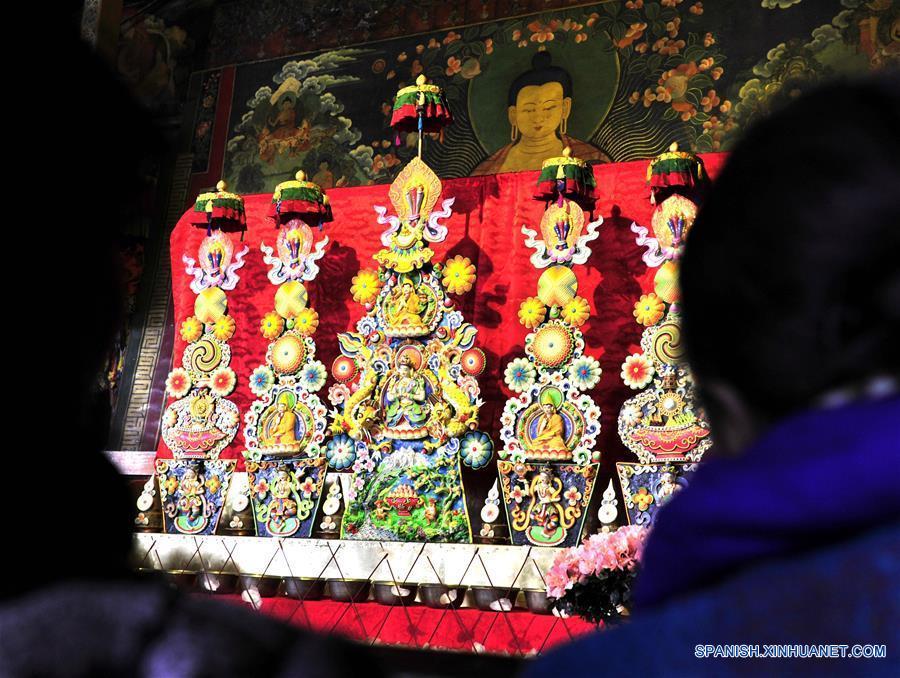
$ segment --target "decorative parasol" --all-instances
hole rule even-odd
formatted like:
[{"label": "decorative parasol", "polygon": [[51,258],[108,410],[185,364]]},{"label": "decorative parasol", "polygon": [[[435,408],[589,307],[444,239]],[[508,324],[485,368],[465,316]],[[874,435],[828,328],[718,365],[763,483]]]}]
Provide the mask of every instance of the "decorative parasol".
[{"label": "decorative parasol", "polygon": [[418,154],[421,158],[422,133],[443,133],[443,128],[452,123],[452,115],[443,91],[438,85],[428,84],[424,75],[418,75],[415,85],[405,87],[399,90],[394,101],[391,125],[397,132],[418,132]]},{"label": "decorative parasol", "polygon": [[547,159],[543,162],[534,199],[549,202],[556,200],[561,208],[563,199],[571,200],[587,211],[592,212],[595,205],[594,191],[596,184],[592,166],[582,159],[572,156],[570,147],[565,147],[562,156]]},{"label": "decorative parasol", "polygon": [[279,226],[293,218],[299,218],[311,225],[316,224],[321,228],[323,223],[334,221],[329,199],[319,185],[306,179],[306,174],[301,170],[296,173],[295,179],[283,182],[277,185],[271,201],[268,216]]},{"label": "decorative parasol", "polygon": [[246,223],[243,198],[237,194],[228,192],[226,182],[222,180],[217,183],[215,192],[203,192],[195,199],[193,224],[198,227],[206,227],[208,236],[213,230],[232,231],[240,230],[242,234],[246,229]]}]

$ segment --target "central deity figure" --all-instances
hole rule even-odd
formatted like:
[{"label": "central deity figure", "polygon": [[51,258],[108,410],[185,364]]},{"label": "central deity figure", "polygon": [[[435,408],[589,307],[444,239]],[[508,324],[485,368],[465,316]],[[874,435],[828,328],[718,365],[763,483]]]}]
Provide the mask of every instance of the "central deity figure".
[{"label": "central deity figure", "polygon": [[269,507],[269,531],[274,534],[293,534],[299,525],[297,518],[298,508],[294,495],[294,485],[288,470],[281,468],[277,473],[276,479],[272,486],[273,499]]},{"label": "central deity figure", "polygon": [[535,522],[543,527],[547,533],[552,534],[555,530],[559,523],[560,513],[558,502],[561,489],[561,483],[557,482],[555,487],[553,481],[557,479],[551,477],[550,473],[542,470],[532,482],[530,489],[532,500],[530,512]]},{"label": "central deity figure", "polygon": [[191,534],[196,533],[203,530],[208,523],[207,515],[208,511],[204,488],[204,479],[192,468],[187,468],[178,486],[180,496],[177,501],[177,507],[172,515],[181,532]]},{"label": "central deity figure", "polygon": [[395,428],[402,424],[405,419],[409,426],[413,428],[420,428],[424,425],[428,417],[428,407],[426,403],[425,381],[422,376],[413,372],[413,366],[411,358],[407,355],[401,354],[397,361],[397,375],[387,384],[386,391],[387,406],[385,413],[385,422],[390,428]]}]

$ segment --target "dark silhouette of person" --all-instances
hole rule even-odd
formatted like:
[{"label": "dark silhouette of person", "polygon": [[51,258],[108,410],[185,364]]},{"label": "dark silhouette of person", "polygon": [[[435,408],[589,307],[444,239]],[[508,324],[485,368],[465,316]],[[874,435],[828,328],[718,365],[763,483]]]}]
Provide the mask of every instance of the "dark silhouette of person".
[{"label": "dark silhouette of person", "polygon": [[[700,210],[685,251],[681,275],[684,339],[700,395],[709,415],[714,444],[689,485],[661,510],[646,547],[628,624],[560,648],[529,667],[528,675],[708,675],[808,673],[823,675],[900,675],[900,497],[896,471],[900,458],[900,138],[900,81],[896,73],[856,82],[834,82],[796,100],[747,132],[731,155]],[[715,659],[734,643],[754,646],[807,644],[843,646],[848,658],[855,644],[886,645],[884,659]]]},{"label": "dark silhouette of person", "polygon": [[317,676],[380,675],[362,648],[334,638],[315,636],[238,606],[182,593],[165,584],[139,580],[129,571],[133,509],[125,483],[101,452],[106,442],[109,417],[108,395],[96,387],[113,334],[122,317],[122,293],[115,255],[117,226],[136,203],[141,157],[159,151],[160,137],[105,66],[79,39],[70,25],[48,29],[69,73],[56,81],[56,94],[75,103],[67,117],[67,131],[46,140],[54,147],[35,154],[45,166],[21,169],[28,181],[53,190],[40,192],[45,202],[26,200],[27,218],[8,217],[21,225],[28,244],[21,251],[37,257],[40,264],[29,271],[29,288],[40,281],[45,288],[22,295],[10,287],[6,312],[19,323],[25,341],[9,350],[8,378],[23,406],[10,410],[10,429],[25,432],[9,457],[12,483],[25,491],[9,505],[18,522],[11,528],[0,609],[0,676],[247,676],[252,675]]}]

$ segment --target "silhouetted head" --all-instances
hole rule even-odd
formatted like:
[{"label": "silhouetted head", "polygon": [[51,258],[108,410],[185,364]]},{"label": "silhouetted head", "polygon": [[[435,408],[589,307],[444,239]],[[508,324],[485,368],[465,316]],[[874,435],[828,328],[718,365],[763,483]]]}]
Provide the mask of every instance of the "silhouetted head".
[{"label": "silhouetted head", "polygon": [[748,131],[730,157],[701,208],[686,246],[681,275],[685,340],[690,360],[720,448],[727,452],[746,445],[765,426],[793,412],[815,406],[837,391],[852,395],[900,376],[900,151],[900,81],[896,75],[827,85],[792,103]]},{"label": "silhouetted head", "polygon": [[53,540],[56,558],[34,558],[2,593],[11,596],[66,578],[102,578],[125,573],[135,509],[123,481],[102,453],[107,441],[111,407],[105,377],[115,332],[122,326],[124,287],[118,260],[119,230],[145,208],[140,193],[148,150],[159,141],[153,128],[106,64],[79,37],[73,24],[52,27],[54,43],[77,78],[60,78],[58,96],[79,103],[67,113],[67,124],[73,132],[57,136],[52,152],[39,146],[33,157],[43,166],[21,171],[39,185],[50,183],[64,190],[47,213],[32,213],[30,227],[21,231],[28,244],[20,251],[34,253],[37,264],[28,279],[46,287],[40,294],[12,294],[11,303],[27,306],[21,312],[8,308],[10,317],[38,318],[42,328],[29,334],[26,356],[40,356],[35,359],[13,360],[12,370],[22,374],[9,376],[22,403],[53,402],[50,408],[18,408],[15,424],[41,444],[34,451],[37,466],[52,470],[29,509],[29,522]]}]

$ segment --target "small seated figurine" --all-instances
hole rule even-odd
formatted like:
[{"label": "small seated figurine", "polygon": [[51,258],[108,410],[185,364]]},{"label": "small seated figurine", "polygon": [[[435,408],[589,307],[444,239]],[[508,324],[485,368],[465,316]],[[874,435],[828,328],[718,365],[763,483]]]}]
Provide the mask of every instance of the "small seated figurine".
[{"label": "small seated figurine", "polygon": [[207,524],[207,507],[204,488],[203,478],[197,474],[193,468],[187,468],[178,487],[178,498],[176,511],[174,516],[178,531],[186,533],[195,533],[203,530]]},{"label": "small seated figurine", "polygon": [[557,481],[558,487],[554,487],[550,473],[546,471],[541,471],[532,482],[530,490],[532,497],[532,502],[530,510],[533,522],[542,527],[545,536],[549,537],[554,534],[560,523],[560,514],[559,497],[561,490],[561,484]]},{"label": "small seated figurine", "polygon": [[422,300],[411,283],[407,281],[394,290],[388,305],[390,315],[389,320],[395,326],[423,327],[423,323],[421,315],[424,306]]},{"label": "small seated figurine", "polygon": [[541,394],[539,400],[542,412],[538,420],[536,433],[532,436],[527,446],[531,451],[546,452],[569,452],[568,446],[564,438],[565,430],[563,418],[559,413],[559,409],[562,403],[560,391],[553,389],[545,389]]},{"label": "small seated figurine", "polygon": [[670,472],[665,472],[661,477],[657,492],[660,505],[667,503],[681,487],[676,481],[674,474]]},{"label": "small seated figurine", "polygon": [[290,407],[289,394],[283,393],[278,397],[275,410],[263,421],[261,441],[263,447],[286,446],[299,444],[296,435],[297,416]]},{"label": "small seated figurine", "polygon": [[278,472],[272,487],[272,499],[269,509],[269,531],[273,534],[289,535],[295,533],[300,524],[297,519],[298,509],[297,502],[294,498],[294,486],[288,469],[281,468]]},{"label": "small seated figurine", "polygon": [[549,466],[538,470],[529,483],[527,489],[529,500],[527,510],[522,510],[517,504],[512,507],[511,516],[511,526],[513,530],[526,531],[528,541],[533,544],[548,546],[556,545],[565,540],[569,530],[574,526],[581,513],[581,509],[573,505],[566,506],[562,497],[563,491],[563,482]]}]

